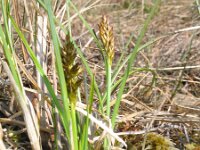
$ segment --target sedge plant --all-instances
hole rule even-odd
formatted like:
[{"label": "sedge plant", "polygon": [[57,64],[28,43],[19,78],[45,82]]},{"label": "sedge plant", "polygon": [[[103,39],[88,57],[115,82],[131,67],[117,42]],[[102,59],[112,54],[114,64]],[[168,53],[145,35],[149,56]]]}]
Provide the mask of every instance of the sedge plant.
[{"label": "sedge plant", "polygon": [[[110,109],[111,95],[111,91],[112,85],[111,84],[112,78],[111,80],[112,74],[112,63],[114,55],[114,42],[113,29],[109,24],[108,20],[107,20],[106,16],[103,16],[101,21],[99,25],[99,29],[100,37],[103,46],[102,53],[104,57],[105,64],[106,70],[106,89],[107,93],[106,104],[106,115],[109,120],[110,116]],[[104,149],[109,149],[108,142],[107,138],[106,140],[105,138]]]},{"label": "sedge plant", "polygon": [[73,139],[74,149],[79,149],[78,146],[79,140],[77,128],[79,126],[77,125],[76,110],[75,110],[77,99],[77,91],[82,81],[82,79],[78,77],[82,71],[82,70],[79,64],[78,63],[74,63],[77,55],[73,44],[70,40],[70,36],[68,35],[66,38],[66,43],[62,49],[61,53],[62,57],[62,61],[64,72],[67,87],[67,91],[69,96],[69,100],[71,108],[72,129],[73,133]]},{"label": "sedge plant", "polygon": [[[44,72],[27,40],[11,15],[7,16],[3,13],[6,22],[11,21],[12,26],[18,34],[19,38],[23,43],[35,65],[37,70],[42,77],[54,104],[58,111],[65,131],[65,135],[70,145],[70,149],[79,150],[92,148],[88,141],[88,131],[90,124],[90,116],[92,112],[93,97],[96,93],[98,100],[100,113],[105,117],[106,115],[107,123],[110,119],[112,123],[111,127],[112,133],[115,126],[117,117],[122,96],[128,76],[135,71],[130,72],[132,65],[137,55],[138,51],[142,49],[140,45],[151,19],[154,15],[155,11],[159,4],[159,0],[156,1],[155,6],[144,24],[135,47],[129,55],[125,59],[124,64],[119,63],[121,66],[112,71],[112,67],[114,56],[114,41],[113,28],[110,26],[107,18],[104,15],[99,25],[99,39],[94,33],[92,29],[73,3],[72,1],[66,0],[66,4],[70,6],[74,9],[78,16],[86,27],[93,38],[97,46],[101,51],[105,65],[106,75],[106,89],[103,96],[102,96],[98,87],[94,76],[85,58],[78,45],[74,41],[71,34],[71,27],[69,27],[70,31],[70,34],[65,31],[65,29],[59,21],[55,17],[52,10],[51,1],[47,0],[37,0],[44,9],[48,16],[50,36],[53,43],[53,46],[56,62],[57,75],[60,87],[62,104],[60,103],[58,98],[54,91],[50,82]],[[75,62],[78,53],[84,66],[91,80],[90,89],[90,94],[86,109],[87,113],[84,117],[81,123],[80,114],[76,111],[77,99],[77,92],[81,82],[80,76],[81,68],[79,64]],[[0,41],[3,46],[8,63],[16,83],[23,94],[23,88],[20,80],[20,76],[18,72],[16,63],[14,62],[13,55],[14,50],[12,45],[12,39],[10,34],[11,30],[8,25],[5,24],[5,30],[4,32],[0,24]],[[56,25],[59,25],[66,35],[66,39],[62,48],[56,28]],[[113,111],[110,104],[112,100],[111,95],[112,91],[120,85],[117,99]],[[117,81],[117,77],[122,68],[126,66],[125,62],[129,62],[127,68],[123,76]],[[110,149],[111,143],[107,135],[104,141],[104,149]],[[2,2],[2,6],[6,5]],[[106,110],[104,113],[104,106]]]}]

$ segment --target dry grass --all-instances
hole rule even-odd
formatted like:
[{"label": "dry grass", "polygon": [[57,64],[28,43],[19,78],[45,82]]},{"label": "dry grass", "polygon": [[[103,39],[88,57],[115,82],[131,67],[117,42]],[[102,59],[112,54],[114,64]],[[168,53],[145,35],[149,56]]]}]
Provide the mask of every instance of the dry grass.
[{"label": "dry grass", "polygon": [[[136,63],[134,64],[133,70],[137,68],[152,68],[153,73],[145,71],[135,73],[129,77],[120,107],[120,114],[118,118],[117,132],[127,141],[130,149],[138,145],[139,141],[145,142],[150,145],[146,133],[151,131],[160,134],[169,138],[177,149],[183,149],[189,143],[195,147],[200,146],[200,106],[200,94],[199,90],[200,86],[200,78],[199,73],[200,69],[199,62],[200,64],[199,50],[200,44],[199,40],[200,30],[193,30],[178,32],[175,31],[199,25],[199,14],[196,6],[193,1],[185,0],[177,1],[170,0],[162,2],[159,12],[154,18],[143,41],[143,44],[156,38],[163,37],[144,49],[138,54]],[[148,14],[149,10],[152,6],[151,2],[145,2],[144,5],[138,0],[133,2],[130,0],[107,0],[95,1],[76,0],[77,9],[82,10],[89,8],[82,14],[95,31],[98,31],[98,23],[103,14],[109,18],[114,30],[115,43],[115,57],[113,61],[114,67],[122,53],[128,55],[135,44],[141,26]],[[0,120],[3,130],[3,141],[7,147],[9,146],[13,149],[15,147],[29,149],[30,145],[25,131],[14,134],[16,137],[10,136],[10,133],[20,131],[25,127],[18,107],[15,108],[14,95],[9,94],[10,89],[6,74],[1,70],[1,84],[0,89],[9,88],[1,94],[0,111]],[[103,60],[94,43],[87,45],[91,37],[79,19],[75,17],[72,23],[72,32],[73,36],[80,44],[91,68],[92,68],[99,86],[102,91],[105,89],[105,81],[104,77],[105,71],[102,65]],[[27,33],[27,38],[31,41],[33,35],[29,34],[31,29],[27,21],[23,25],[22,17],[24,13],[21,8],[25,7],[19,0],[19,20],[22,30]],[[20,50],[24,49],[22,44],[16,40],[16,47],[19,52],[19,56],[29,72],[33,69],[32,64],[26,59],[27,55]],[[24,86],[31,89],[35,86],[25,74],[24,79]],[[52,60],[49,60],[48,72],[49,78],[53,78]],[[57,9],[54,14],[59,14],[58,18],[67,23],[65,18],[58,12],[62,9]],[[49,124],[48,131],[41,127],[41,130],[52,135],[52,124]],[[128,46],[125,50],[125,45],[129,38],[134,33],[134,37]],[[34,9],[30,9],[30,19],[33,19]],[[30,99],[34,99],[35,95],[30,92]],[[2,120],[3,118],[14,119],[11,121]],[[61,38],[65,39],[60,31],[58,31]],[[47,142],[51,142],[55,139],[51,137]],[[94,3],[94,8],[90,9],[90,5]],[[115,98],[117,90],[112,93]],[[29,4],[28,8],[33,8],[33,5]],[[59,7],[62,8],[62,2]],[[141,143],[138,147],[141,149]],[[114,105],[114,101],[110,103]],[[26,20],[28,15],[25,15]],[[21,121],[21,123],[15,121]]]}]

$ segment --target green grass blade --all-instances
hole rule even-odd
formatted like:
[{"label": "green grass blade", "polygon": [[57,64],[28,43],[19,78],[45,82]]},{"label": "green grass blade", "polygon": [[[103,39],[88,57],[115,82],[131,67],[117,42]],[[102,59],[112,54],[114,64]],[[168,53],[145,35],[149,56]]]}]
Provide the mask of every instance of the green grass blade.
[{"label": "green grass blade", "polygon": [[[84,56],[78,45],[77,45],[73,39],[69,39],[74,43],[74,47],[76,48],[77,52],[81,59],[84,65],[86,70],[88,73],[91,79],[93,75],[93,74],[87,62],[87,61]],[[102,96],[99,90],[96,80],[94,80],[94,85],[96,93],[100,103],[101,110],[103,110],[103,104],[101,103],[102,99]],[[68,31],[66,29],[59,20],[54,17],[56,16],[51,16],[55,19],[54,20],[59,26],[66,35],[68,34]],[[92,27],[89,27],[88,23],[87,26],[90,30],[91,29],[90,31],[93,36],[95,40],[95,41],[99,43],[99,42],[96,36],[91,28]],[[43,4],[44,3],[40,1],[42,0],[37,0],[41,5],[43,8],[47,10],[46,6]],[[75,8],[77,12],[79,11]],[[83,16],[82,19],[84,20]],[[75,7],[74,4],[73,6]],[[79,15],[81,16],[80,13]],[[85,22],[87,23],[86,20]],[[67,2],[69,2],[68,0]]]},{"label": "green grass blade", "polygon": [[85,122],[84,126],[83,127],[83,133],[81,137],[81,145],[82,149],[87,149],[88,147],[88,139],[87,141],[88,137],[88,132],[89,124],[90,122],[89,117],[88,115],[92,113],[92,108],[93,102],[94,98],[93,100],[94,92],[94,78],[93,76],[92,81],[90,87],[89,104],[88,102],[87,109],[87,117],[83,119],[85,119],[84,123]]},{"label": "green grass blade", "polygon": [[[114,83],[115,82],[117,77],[122,69],[128,61],[130,58],[132,53],[128,55],[121,64],[118,68],[117,67],[113,74],[112,79],[112,83]],[[170,35],[165,35],[160,37],[159,37],[147,42],[148,43],[146,43],[138,48],[137,51],[137,53],[150,45],[162,39],[167,37],[168,36]]]},{"label": "green grass blade", "polygon": [[[28,99],[26,97],[18,67],[14,56],[14,50],[12,40],[12,31],[11,26],[10,19],[8,15],[10,14],[10,6],[8,2],[9,1],[5,1],[1,0],[1,7],[3,11],[2,14],[3,14],[4,28],[0,24],[0,44],[2,45],[5,57],[6,57],[7,63],[3,62],[2,60],[2,64],[6,72],[9,77],[11,84],[16,95],[16,99],[20,106],[22,111],[26,126],[28,135],[29,138],[31,143],[31,147],[34,149],[41,149],[40,138],[38,122],[37,122],[35,114],[32,110],[33,110],[32,104],[30,104]],[[7,65],[8,62],[9,68]]]},{"label": "green grass blade", "polygon": [[113,112],[112,119],[111,118],[112,122],[112,126],[114,127],[115,125],[116,117],[117,117],[120,103],[123,93],[125,87],[126,81],[129,75],[130,70],[133,63],[134,62],[137,55],[137,53],[143,38],[147,30],[149,24],[154,15],[157,10],[160,3],[160,0],[157,0],[155,3],[155,4],[151,11],[149,16],[148,17],[145,21],[144,25],[140,33],[139,37],[133,50],[132,51],[132,52],[129,59],[127,68],[125,73],[123,77],[122,83],[120,85],[119,94],[118,92],[117,99]]},{"label": "green grass blade", "polygon": [[61,107],[59,102],[55,94],[50,82],[49,81],[43,70],[34,53],[28,43],[23,34],[20,30],[18,26],[16,24],[12,17],[10,15],[11,22],[15,30],[18,34],[20,38],[24,44],[27,50],[35,65],[37,69],[40,73],[40,74],[42,77],[49,92],[49,93],[51,96],[55,105],[57,108],[60,114],[62,119],[63,119],[64,115],[63,108]]},{"label": "green grass blade", "polygon": [[55,57],[56,59],[56,66],[58,75],[58,79],[60,84],[62,98],[64,107],[65,121],[66,126],[64,126],[68,139],[70,139],[70,132],[69,128],[70,124],[70,115],[69,104],[69,100],[68,96],[66,83],[63,69],[62,65],[62,61],[60,53],[60,46],[56,30],[53,17],[54,16],[51,7],[51,1],[47,0],[45,0],[45,5],[47,9],[48,18],[50,23],[50,27],[51,35],[53,41]]},{"label": "green grass blade", "polygon": [[[78,46],[73,39],[74,47],[76,48],[77,52],[81,59],[84,65],[87,72],[91,78],[93,78],[93,74],[87,62],[87,61],[84,56],[82,52]],[[101,111],[103,111],[102,94],[101,96],[101,94],[98,87],[96,80],[94,78],[94,87],[97,94],[97,96],[99,100]]]},{"label": "green grass blade", "polygon": [[[82,21],[84,25],[85,25],[89,32],[92,36],[93,37],[95,42],[100,49],[101,50],[103,49],[100,42],[99,41],[94,33],[94,32],[93,30],[84,18],[79,12],[75,5],[69,0],[69,4],[71,5],[78,15],[79,17]],[[95,85],[95,90],[97,93],[98,99],[99,97],[100,107],[102,107],[101,110],[103,110],[103,106],[101,102],[102,98],[102,97],[98,88],[96,81],[95,82],[94,87]],[[92,77],[92,73],[88,68],[90,67],[86,67],[87,72],[89,73],[90,77]],[[83,52],[79,51],[78,52],[79,55],[81,53],[82,56],[82,53]],[[83,62],[85,66],[86,63],[87,62]],[[78,46],[77,48],[79,49]]]},{"label": "green grass blade", "polygon": [[12,73],[15,80],[20,89],[21,91],[22,89],[20,79],[19,79],[17,66],[15,62],[15,60],[12,55],[12,54],[14,51],[12,41],[11,34],[11,32],[12,34],[11,29],[9,25],[9,19],[7,15],[10,13],[10,10],[8,2],[7,2],[3,0],[1,0],[2,11],[4,22],[4,24],[5,34],[4,34],[2,26],[0,28],[2,29],[0,29],[2,40],[4,40],[3,42],[3,46],[5,51],[4,51]]}]

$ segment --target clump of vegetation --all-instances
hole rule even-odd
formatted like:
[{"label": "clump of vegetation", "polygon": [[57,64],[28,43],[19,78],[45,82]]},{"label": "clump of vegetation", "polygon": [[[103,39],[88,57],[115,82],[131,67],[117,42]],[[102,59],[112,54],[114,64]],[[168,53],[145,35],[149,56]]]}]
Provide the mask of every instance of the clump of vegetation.
[{"label": "clump of vegetation", "polygon": [[[177,113],[171,105],[176,104],[179,108],[189,109],[190,114],[197,107],[185,107],[175,101],[175,96],[181,86],[189,83],[187,78],[182,81],[184,69],[199,67],[199,65],[192,67],[184,66],[176,81],[176,87],[167,82],[173,78],[163,78],[161,71],[169,71],[169,75],[173,74],[171,68],[158,68],[156,57],[148,55],[151,49],[155,54],[153,48],[158,42],[161,46],[165,42],[175,46],[169,42],[181,32],[194,29],[192,28],[181,30],[154,38],[147,30],[154,16],[160,16],[158,12],[161,0],[157,0],[146,2],[127,0],[110,0],[110,5],[105,5],[105,1],[51,1],[47,0],[27,1],[10,1],[0,0],[1,15],[0,30],[0,69],[2,76],[0,76],[0,87],[6,94],[0,94],[0,116],[0,148],[7,149],[14,149],[18,147],[22,149],[58,149],[87,150],[100,149],[129,149],[176,150],[175,145],[180,141],[195,142],[191,144],[180,143],[188,150],[195,150],[199,148],[197,130],[193,128],[187,133],[187,128],[191,122],[195,124],[199,121],[197,116],[193,117]],[[96,8],[105,9],[102,7],[108,7],[110,14],[105,11],[100,21],[101,10],[96,18]],[[195,33],[191,39],[189,49],[189,54],[193,49],[192,42],[194,37],[198,37],[199,33]],[[189,80],[196,87],[198,75]],[[90,15],[90,9],[95,9],[95,14],[90,18],[84,15]],[[151,34],[163,32],[164,28],[157,30],[152,29]],[[165,137],[165,127],[171,136],[172,140]],[[167,54],[171,54],[172,50],[162,53],[162,60]],[[88,20],[101,22],[90,25]],[[174,91],[170,97],[169,91],[173,87]],[[111,9],[120,5],[121,10]],[[185,15],[175,15],[173,16],[185,18]],[[162,135],[158,134],[159,128],[163,131]],[[142,50],[148,49],[147,56]],[[189,57],[185,51],[183,57]],[[151,65],[149,57],[154,61]],[[176,136],[174,129],[179,131]],[[150,42],[148,38],[144,39],[145,36],[150,37]],[[146,135],[146,126],[149,130]],[[187,46],[179,48],[184,50]],[[174,120],[176,127],[172,126]],[[172,39],[165,40],[168,36]],[[170,26],[173,22],[167,22]],[[176,67],[172,70],[181,69]],[[117,19],[112,16],[117,15]],[[129,25],[130,21],[134,25]]]},{"label": "clump of vegetation", "polygon": [[174,147],[174,143],[169,139],[168,138],[156,133],[148,133],[147,136],[146,145],[146,149],[159,150],[178,150],[178,149]]},{"label": "clump of vegetation", "polygon": [[190,144],[186,144],[184,145],[186,149],[187,150],[199,150],[200,149],[200,145],[199,144],[191,143]]}]

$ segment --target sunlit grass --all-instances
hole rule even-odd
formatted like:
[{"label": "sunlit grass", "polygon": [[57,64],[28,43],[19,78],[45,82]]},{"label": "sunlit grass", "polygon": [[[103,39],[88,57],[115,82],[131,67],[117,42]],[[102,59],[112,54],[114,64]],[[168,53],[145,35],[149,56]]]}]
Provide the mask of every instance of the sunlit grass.
[{"label": "sunlit grass", "polygon": [[[61,25],[63,24],[57,20],[53,13],[51,1],[45,0],[45,2],[38,0],[40,7],[47,13],[49,24],[49,37],[53,44],[53,54],[56,60],[55,62],[57,77],[58,78],[61,96],[60,101],[54,90],[50,81],[44,71],[25,36],[17,24],[15,19],[11,16],[10,12],[5,11],[10,9],[8,3],[6,4],[1,0],[2,9],[5,28],[0,25],[0,41],[4,51],[4,53],[13,77],[17,85],[20,90],[20,94],[25,97],[20,75],[13,53],[15,52],[12,40],[12,29],[14,29],[23,43],[37,70],[41,76],[52,100],[52,106],[57,108],[64,130],[64,134],[69,144],[70,149],[80,150],[81,149],[93,149],[95,145],[91,145],[88,140],[90,127],[93,120],[91,120],[93,111],[94,95],[99,99],[96,101],[99,112],[98,116],[102,116],[102,118],[97,117],[103,124],[97,133],[97,136],[101,136],[102,130],[106,131],[104,143],[104,149],[111,149],[111,140],[109,140],[110,135],[126,146],[123,140],[117,135],[114,132],[120,104],[127,80],[130,74],[132,74],[136,71],[131,71],[131,69],[138,53],[143,47],[148,46],[148,42],[146,45],[141,45],[142,40],[146,32],[150,22],[158,8],[160,0],[157,0],[148,17],[144,23],[143,27],[140,32],[138,39],[134,48],[128,56],[122,55],[119,62],[114,69],[112,66],[115,51],[114,44],[114,34],[112,29],[104,16],[100,26],[100,33],[99,38],[94,32],[92,28],[76,7],[72,1],[66,1],[68,19],[70,19],[70,10],[73,9],[89,32],[99,50],[103,55],[106,83],[106,89],[101,94],[96,79],[89,65],[80,48],[73,39],[72,34],[73,31],[70,22],[67,29]],[[79,86],[77,83],[75,90],[69,85],[69,81],[67,79],[63,65],[67,65],[62,62],[63,59],[61,55],[64,47],[61,43],[56,28],[57,26],[69,37],[67,42],[71,42],[74,49],[79,56],[84,67],[91,81],[89,88],[90,88],[89,99],[87,100],[86,109],[87,115],[83,115],[79,112],[76,111],[78,98],[77,97],[77,91]],[[112,95],[112,91],[119,86],[119,89],[115,105],[111,108]],[[126,67],[125,72],[117,79],[123,67]],[[137,71],[153,71],[146,69],[137,69]],[[73,77],[78,75],[71,72],[68,72],[68,76],[71,73]],[[126,45],[129,45],[132,37],[131,36]],[[38,135],[38,141],[39,147],[41,147],[40,143]],[[109,122],[111,122],[111,126],[109,128]],[[34,132],[37,134],[37,128]],[[73,62],[75,65],[75,57]],[[74,91],[70,91],[71,87]],[[107,111],[103,111],[105,107]],[[31,121],[34,125],[34,120]]]}]

